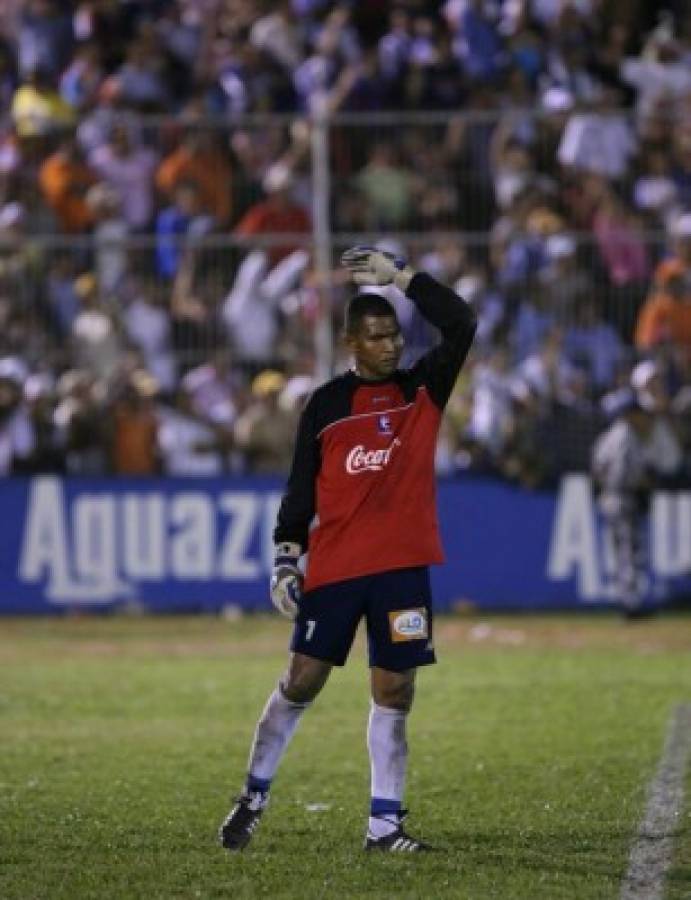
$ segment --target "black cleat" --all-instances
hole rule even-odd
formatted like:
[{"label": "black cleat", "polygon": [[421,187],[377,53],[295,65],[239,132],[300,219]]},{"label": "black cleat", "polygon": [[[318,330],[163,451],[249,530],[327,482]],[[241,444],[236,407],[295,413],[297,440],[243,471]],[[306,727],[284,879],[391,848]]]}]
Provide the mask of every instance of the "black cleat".
[{"label": "black cleat", "polygon": [[249,842],[268,802],[267,796],[260,792],[240,795],[236,800],[235,804],[219,829],[219,839],[222,846],[229,851],[239,851],[244,849]]},{"label": "black cleat", "polygon": [[409,853],[433,851],[435,848],[428,844],[412,837],[405,832],[402,825],[407,811],[402,811],[398,818],[398,827],[390,833],[377,839],[368,831],[364,845],[365,851],[377,851],[395,853]]}]

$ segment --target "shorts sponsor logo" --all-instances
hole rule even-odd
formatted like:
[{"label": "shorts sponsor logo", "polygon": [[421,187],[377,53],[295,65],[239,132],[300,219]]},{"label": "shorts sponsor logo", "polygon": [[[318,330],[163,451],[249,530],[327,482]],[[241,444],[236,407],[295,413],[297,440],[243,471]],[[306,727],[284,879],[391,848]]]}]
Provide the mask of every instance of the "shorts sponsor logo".
[{"label": "shorts sponsor logo", "polygon": [[428,627],[427,610],[423,607],[388,612],[391,637],[393,643],[428,638]]},{"label": "shorts sponsor logo", "polygon": [[349,451],[346,457],[345,464],[346,471],[350,474],[358,474],[365,471],[381,471],[387,466],[390,460],[394,449],[401,444],[400,438],[394,438],[389,447],[373,450],[368,450],[362,445],[357,445]]}]

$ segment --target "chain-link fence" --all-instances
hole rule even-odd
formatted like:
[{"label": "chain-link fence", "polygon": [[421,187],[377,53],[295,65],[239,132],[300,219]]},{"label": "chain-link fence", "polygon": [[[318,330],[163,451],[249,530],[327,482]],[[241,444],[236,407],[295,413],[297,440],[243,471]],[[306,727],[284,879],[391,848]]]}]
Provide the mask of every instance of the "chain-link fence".
[{"label": "chain-link fence", "polygon": [[[0,187],[8,200],[0,213],[0,356],[23,359],[29,372],[57,376],[84,368],[109,383],[125,369],[145,369],[156,381],[163,396],[174,396],[185,374],[224,353],[247,381],[266,368],[320,380],[348,364],[337,342],[344,305],[352,289],[337,264],[341,251],[353,243],[376,243],[400,252],[466,297],[478,310],[481,327],[462,393],[452,402],[448,438],[449,469],[476,453],[479,438],[487,455],[511,457],[505,433],[517,412],[547,402],[559,404],[564,422],[541,419],[541,426],[564,438],[560,466],[584,465],[592,435],[601,426],[599,400],[625,383],[640,353],[650,349],[688,375],[674,342],[650,341],[641,331],[641,311],[663,256],[673,250],[669,237],[680,203],[653,159],[636,156],[633,124],[626,116],[606,111],[575,135],[559,108],[552,111],[477,112],[473,114],[343,115],[306,120],[269,116],[187,123],[164,118],[115,118],[102,112],[82,122],[75,136],[36,136],[23,140],[21,168],[5,176]],[[388,292],[401,317],[411,359],[435,339],[411,306],[394,292]],[[514,427],[512,441],[529,440]],[[540,453],[536,448],[532,464],[539,470]]]}]

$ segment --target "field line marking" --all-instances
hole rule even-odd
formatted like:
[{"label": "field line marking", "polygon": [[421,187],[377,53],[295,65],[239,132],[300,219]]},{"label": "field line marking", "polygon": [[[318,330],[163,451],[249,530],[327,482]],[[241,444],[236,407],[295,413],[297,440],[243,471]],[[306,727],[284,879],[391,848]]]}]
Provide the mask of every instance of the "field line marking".
[{"label": "field line marking", "polygon": [[681,704],[675,708],[669,720],[664,748],[656,773],[649,786],[646,810],[630,853],[628,867],[623,879],[620,900],[663,900],[665,875],[671,864],[674,845],[675,830],[683,809],[685,772],[691,755],[691,704]]}]

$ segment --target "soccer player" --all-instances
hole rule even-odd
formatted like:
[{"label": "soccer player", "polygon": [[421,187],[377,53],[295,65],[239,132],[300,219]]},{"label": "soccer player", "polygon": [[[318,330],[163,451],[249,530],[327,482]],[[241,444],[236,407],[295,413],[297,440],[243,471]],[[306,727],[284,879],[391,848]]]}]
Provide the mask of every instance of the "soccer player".
[{"label": "soccer player", "polygon": [[[443,560],[435,507],[434,461],[436,440],[442,414],[476,331],[476,317],[467,302],[423,272],[415,273],[403,260],[369,247],[354,247],[341,258],[357,286],[395,284],[441,333],[441,342],[406,371],[397,368],[404,344],[394,307],[377,293],[359,292],[348,302],[344,337],[355,367],[318,388],[307,403],[299,424],[292,467],[275,528],[276,555],[271,584],[272,601],[279,611],[295,622],[287,671],[269,698],[256,727],[244,789],[220,829],[221,844],[230,851],[246,847],[267,805],[272,778],[300,719],[325,684],[333,666],[345,664],[360,620],[366,618],[372,697],[367,736],[371,770],[371,808],[364,849],[391,852],[417,852],[431,848],[404,832],[402,805],[407,761],[406,718],[412,706],[416,668],[435,662],[428,566]],[[304,552],[309,552],[304,579],[298,564]]]}]

